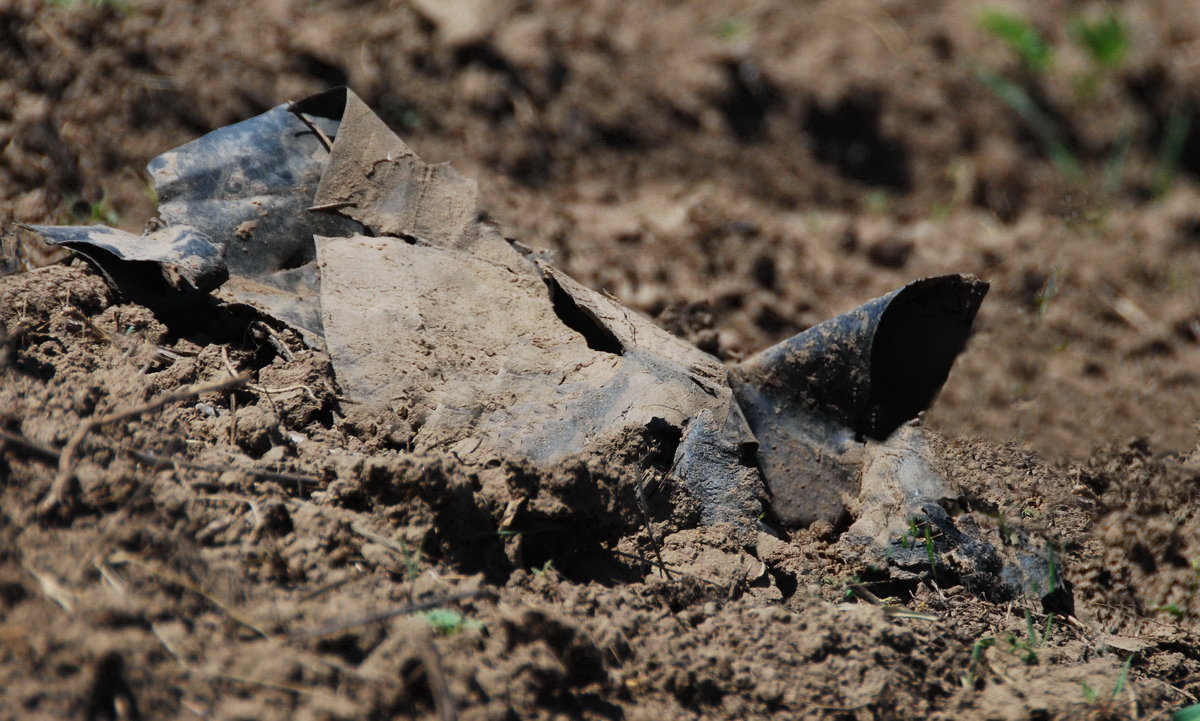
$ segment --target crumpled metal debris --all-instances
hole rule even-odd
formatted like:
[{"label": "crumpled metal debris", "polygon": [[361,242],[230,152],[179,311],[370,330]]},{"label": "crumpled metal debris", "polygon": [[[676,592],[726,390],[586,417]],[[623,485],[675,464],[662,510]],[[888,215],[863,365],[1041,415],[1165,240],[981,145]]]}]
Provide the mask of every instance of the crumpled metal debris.
[{"label": "crumpled metal debris", "polygon": [[906,424],[931,403],[964,346],[988,285],[970,276],[924,278],[778,344],[731,368],[600,293],[585,288],[552,266],[547,257],[508,239],[482,219],[476,184],[448,166],[426,164],[349,90],[337,88],[222,129],[156,158],[149,166],[160,201],[160,229],[138,236],[102,227],[33,227],[50,241],[73,249],[99,266],[116,289],[152,307],[176,306],[210,290],[227,302],[249,305],[300,330],[309,343],[326,347],[344,395],[355,402],[405,409],[415,429],[414,448],[448,448],[469,464],[521,458],[544,463],[609,447],[633,430],[657,434],[676,447],[671,473],[698,500],[704,523],[731,523],[752,533],[764,515],[790,528],[855,519],[841,540],[846,551],[880,558],[903,576],[915,519],[939,531],[927,541],[926,573],[938,566],[993,597],[1014,597],[1046,585],[1047,563],[1032,541],[1015,550],[943,510],[953,491],[934,467],[918,428]]}]

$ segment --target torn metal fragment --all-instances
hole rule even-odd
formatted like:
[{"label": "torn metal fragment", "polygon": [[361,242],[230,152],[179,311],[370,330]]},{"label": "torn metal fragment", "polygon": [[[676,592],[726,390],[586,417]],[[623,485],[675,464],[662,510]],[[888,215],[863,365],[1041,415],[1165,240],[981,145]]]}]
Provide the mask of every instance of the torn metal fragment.
[{"label": "torn metal fragment", "polygon": [[[326,347],[345,399],[406,413],[413,449],[448,449],[465,463],[487,465],[522,459],[547,464],[619,447],[630,434],[649,434],[670,452],[661,468],[694,498],[704,523],[754,529],[763,517],[795,529],[820,521],[842,529],[845,552],[867,554],[902,575],[923,561],[893,542],[916,519],[932,530],[926,564],[953,570],[964,585],[996,595],[1018,595],[1044,578],[1046,564],[1028,542],[1018,550],[999,548],[969,513],[953,518],[945,509],[952,494],[909,421],[930,405],[966,342],[988,284],[967,275],[924,278],[765,350],[732,369],[613,300],[574,281],[538,253],[505,238],[483,218],[476,185],[449,166],[426,164],[349,90],[341,88],[277,108],[166,153],[151,163],[165,229],[142,237],[104,229],[36,228],[42,234],[91,258],[119,291],[137,290],[152,306],[155,294],[216,291],[226,301],[252,305]],[[649,457],[628,461],[646,467]]]},{"label": "torn metal fragment", "polygon": [[168,226],[139,236],[107,226],[38,226],[26,226],[39,234],[49,243],[69,248],[92,261],[116,288],[132,299],[137,300],[208,293],[221,285],[228,277],[222,246],[197,229],[187,225]]},{"label": "torn metal fragment", "polygon": [[820,519],[834,524],[844,515],[846,501],[858,494],[861,441],[865,438],[886,440],[899,426],[927,408],[945,382],[953,362],[965,346],[975,316],[989,286],[971,276],[951,275],[919,280],[814,327],[757,354],[731,370],[730,379],[739,404],[759,442],[758,462],[772,494],[774,511],[787,526],[806,526]]}]

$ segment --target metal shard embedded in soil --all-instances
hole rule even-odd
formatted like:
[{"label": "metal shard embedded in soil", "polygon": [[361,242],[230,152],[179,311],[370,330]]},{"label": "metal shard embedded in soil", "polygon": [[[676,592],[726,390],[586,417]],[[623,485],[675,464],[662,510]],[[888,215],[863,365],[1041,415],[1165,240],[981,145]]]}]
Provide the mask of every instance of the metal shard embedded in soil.
[{"label": "metal shard embedded in soil", "polygon": [[[413,429],[413,449],[448,449],[466,463],[483,465],[511,460],[551,464],[582,454],[604,454],[638,433],[652,437],[668,461],[662,468],[693,497],[706,524],[727,523],[751,533],[763,517],[791,528],[856,519],[848,544],[881,550],[918,515],[942,527],[938,555],[973,554],[985,560],[979,578],[996,580],[997,596],[1021,593],[1003,582],[990,543],[940,510],[948,485],[929,462],[917,428],[904,425],[931,404],[965,343],[988,284],[967,275],[924,278],[767,349],[732,369],[603,294],[585,288],[553,266],[546,257],[505,238],[482,217],[476,185],[448,165],[427,165],[350,91],[342,88],[285,105],[172,150],[151,162],[165,229],[141,237],[100,228],[37,228],[93,260],[117,289],[146,291],[151,276],[183,277],[191,290],[214,290],[225,301],[247,304],[300,330],[309,342],[327,348],[341,392],[352,402],[403,411]],[[624,462],[649,467],[650,456]]]}]

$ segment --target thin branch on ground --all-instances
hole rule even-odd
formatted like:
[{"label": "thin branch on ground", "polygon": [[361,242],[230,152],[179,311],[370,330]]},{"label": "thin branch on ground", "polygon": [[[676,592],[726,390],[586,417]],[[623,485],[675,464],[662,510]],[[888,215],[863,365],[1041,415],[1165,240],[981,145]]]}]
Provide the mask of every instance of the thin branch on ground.
[{"label": "thin branch on ground", "polygon": [[434,700],[435,707],[442,721],[458,721],[457,705],[448,683],[440,654],[433,640],[429,638],[422,655],[422,659],[426,674],[427,681]]},{"label": "thin branch on ground", "polygon": [[650,565],[658,567],[665,572],[671,571],[682,576],[696,580],[722,590],[726,590],[725,586],[700,576],[682,571],[678,569],[669,569],[663,562],[656,562],[639,555],[621,551],[614,549],[608,549],[609,552],[619,556],[641,561]]},{"label": "thin branch on ground", "polygon": [[16,433],[0,428],[0,441],[17,448],[31,455],[39,456],[44,460],[52,461],[57,463],[60,457],[60,452],[48,446],[43,445]]},{"label": "thin branch on ground", "polygon": [[312,475],[274,471],[253,468],[229,467],[219,467],[171,457],[162,456],[145,451],[134,449],[122,449],[139,461],[157,468],[178,467],[205,472],[222,473],[228,470],[236,470],[263,480],[293,483],[299,486],[315,487],[320,485],[322,481],[320,477]]},{"label": "thin branch on ground", "polygon": [[237,611],[205,589],[180,575],[157,564],[138,557],[126,552],[117,552],[107,558],[105,562],[109,564],[118,564],[129,563],[138,567],[160,579],[190,592],[204,599],[236,623],[254,632],[263,638],[270,638],[269,634],[259,626],[245,618]]},{"label": "thin branch on ground", "polygon": [[655,532],[651,521],[647,502],[645,497],[644,484],[645,476],[648,470],[639,474],[636,488],[638,504],[651,544],[652,549],[658,562],[658,566],[662,571],[667,580],[672,580],[669,569],[663,561],[661,553],[661,544]]},{"label": "thin branch on ground", "polygon": [[[118,446],[115,450],[126,453],[145,465],[155,468],[171,468],[175,467],[218,474],[228,471],[231,467],[214,466],[174,457],[169,457],[138,449]],[[57,464],[61,456],[61,452],[16,433],[0,428],[0,441],[26,453]],[[261,480],[291,483],[297,486],[316,487],[322,483],[322,479],[318,476],[306,474],[275,471],[265,469],[233,467],[235,469]]]},{"label": "thin branch on ground", "polygon": [[332,624],[315,630],[295,632],[287,636],[287,640],[302,640],[335,634],[356,627],[384,621],[400,616],[413,614],[466,600],[474,599],[493,595],[490,590],[478,589],[473,591],[465,592],[412,604],[407,604],[400,607],[343,622]]},{"label": "thin branch on ground", "polygon": [[51,515],[70,501],[71,491],[75,477],[78,448],[89,433],[104,426],[133,418],[158,409],[170,403],[189,399],[207,393],[224,391],[247,382],[250,376],[247,371],[236,376],[200,384],[192,384],[159,396],[139,405],[90,418],[83,422],[60,451],[57,474],[49,490],[36,508],[37,515],[44,518]]}]

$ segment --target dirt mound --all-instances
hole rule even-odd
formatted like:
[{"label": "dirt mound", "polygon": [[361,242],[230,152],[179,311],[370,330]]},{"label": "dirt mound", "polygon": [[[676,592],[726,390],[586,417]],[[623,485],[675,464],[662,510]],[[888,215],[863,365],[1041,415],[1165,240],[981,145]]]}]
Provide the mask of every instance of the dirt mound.
[{"label": "dirt mound", "polygon": [[[6,278],[2,287],[7,356],[3,377],[5,582],[6,706],[11,714],[59,716],[134,703],[147,715],[174,715],[191,708],[225,716],[353,718],[383,713],[418,716],[454,704],[465,717],[639,717],[653,715],[735,718],[779,712],[895,718],[983,713],[1004,718],[1078,713],[1096,688],[1092,714],[1175,703],[1197,689],[1196,569],[1195,498],[1178,490],[1196,485],[1194,460],[1153,457],[1144,446],[1107,452],[1084,467],[1047,468],[1023,450],[940,440],[938,449],[962,503],[993,515],[1001,528],[1046,536],[1062,554],[1060,574],[1070,589],[1058,607],[1035,602],[995,605],[932,582],[900,584],[843,556],[827,524],[785,541],[763,532],[751,546],[731,526],[697,527],[698,514],[684,490],[623,470],[654,453],[655,437],[636,437],[602,455],[543,469],[513,464],[470,466],[452,456],[408,452],[412,429],[394,414],[362,410],[339,416],[327,356],[284,337],[289,358],[248,332],[234,338],[176,337],[142,307],[117,304],[98,274],[78,262]],[[57,525],[43,526],[32,515],[68,435],[85,419],[245,367],[255,372],[252,384],[228,393],[211,393],[92,432],[81,445],[72,505]],[[1139,661],[1127,678],[1120,661],[1132,652]]]}]

